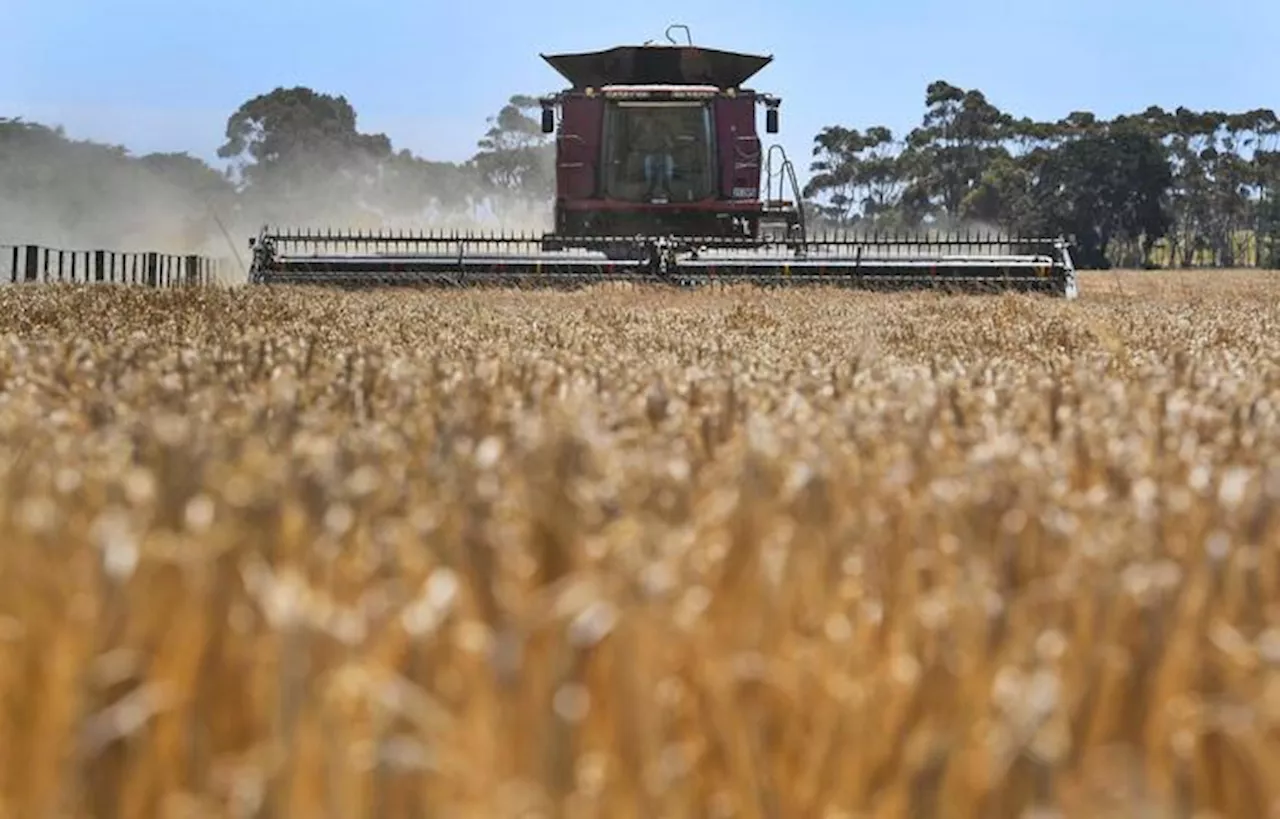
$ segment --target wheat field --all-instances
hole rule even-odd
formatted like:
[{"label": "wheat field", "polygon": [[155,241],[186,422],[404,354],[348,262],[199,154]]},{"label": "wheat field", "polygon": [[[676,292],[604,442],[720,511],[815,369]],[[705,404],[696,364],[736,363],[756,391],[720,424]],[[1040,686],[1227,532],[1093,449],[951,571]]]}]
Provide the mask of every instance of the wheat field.
[{"label": "wheat field", "polygon": [[705,817],[854,819],[858,817],[1280,817],[1280,290],[1277,276],[1226,272],[1088,274],[1080,300],[736,289],[690,294],[605,286],[578,293],[342,293],[36,286],[0,290],[0,819],[190,817]]}]

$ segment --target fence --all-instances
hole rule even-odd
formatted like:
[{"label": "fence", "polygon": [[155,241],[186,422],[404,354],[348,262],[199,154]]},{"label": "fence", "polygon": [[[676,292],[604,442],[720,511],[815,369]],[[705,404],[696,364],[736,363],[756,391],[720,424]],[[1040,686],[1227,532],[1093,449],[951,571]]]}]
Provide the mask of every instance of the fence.
[{"label": "fence", "polygon": [[65,250],[33,245],[0,245],[0,282],[12,284],[27,283],[103,283],[143,285],[153,287],[193,286],[214,284],[222,280],[224,260],[196,255],[177,255],[152,252],[120,252],[100,250]]}]

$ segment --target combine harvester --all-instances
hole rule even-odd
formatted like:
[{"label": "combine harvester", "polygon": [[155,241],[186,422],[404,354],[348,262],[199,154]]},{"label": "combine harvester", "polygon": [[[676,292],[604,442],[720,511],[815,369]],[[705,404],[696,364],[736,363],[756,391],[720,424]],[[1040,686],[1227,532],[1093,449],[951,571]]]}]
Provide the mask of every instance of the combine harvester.
[{"label": "combine harvester", "polygon": [[696,286],[712,283],[751,282],[766,285],[819,285],[872,288],[1040,292],[1075,298],[1078,284],[1066,241],[966,235],[809,236],[793,167],[779,144],[764,152],[757,131],[757,106],[763,106],[766,132],[778,133],[780,99],[742,86],[773,58],[679,44],[669,35],[670,45],[623,46],[597,52],[542,56],[572,87],[542,99],[541,131],[556,134],[556,184],[553,229],[542,236],[265,229],[249,243],[253,253],[250,282],[340,286],[464,286],[569,287],[609,280]]}]

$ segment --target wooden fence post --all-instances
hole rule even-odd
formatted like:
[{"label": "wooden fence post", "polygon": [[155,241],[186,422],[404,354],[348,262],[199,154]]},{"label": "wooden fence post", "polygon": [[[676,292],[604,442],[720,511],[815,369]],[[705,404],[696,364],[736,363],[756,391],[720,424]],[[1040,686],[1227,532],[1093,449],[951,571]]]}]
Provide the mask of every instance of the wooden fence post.
[{"label": "wooden fence post", "polygon": [[24,270],[24,280],[27,282],[34,282],[38,281],[39,262],[39,246],[29,245],[24,248],[25,255]]},{"label": "wooden fence post", "polygon": [[0,248],[0,253],[8,252],[9,273],[6,277],[0,265],[0,280],[12,283],[70,283],[77,284],[102,283],[143,285],[156,288],[190,286],[209,286],[218,282],[224,260],[197,254],[176,255],[156,252],[120,253],[104,250],[67,250],[34,245],[14,245]]}]

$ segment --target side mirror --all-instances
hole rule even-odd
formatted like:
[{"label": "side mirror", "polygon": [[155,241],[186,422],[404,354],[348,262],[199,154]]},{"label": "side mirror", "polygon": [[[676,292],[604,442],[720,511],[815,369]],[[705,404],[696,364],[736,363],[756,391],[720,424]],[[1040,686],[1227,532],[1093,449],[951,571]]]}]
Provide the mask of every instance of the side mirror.
[{"label": "side mirror", "polygon": [[771,107],[766,110],[766,132],[770,134],[776,134],[779,130],[779,113],[777,108]]},{"label": "side mirror", "polygon": [[554,132],[555,128],[555,120],[554,109],[548,106],[542,108],[541,129],[544,134],[549,134]]}]

